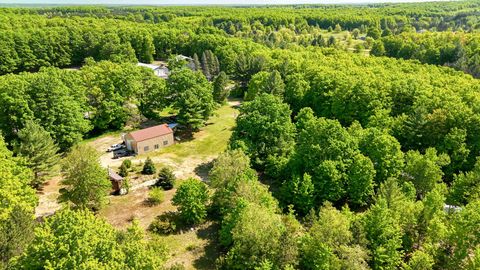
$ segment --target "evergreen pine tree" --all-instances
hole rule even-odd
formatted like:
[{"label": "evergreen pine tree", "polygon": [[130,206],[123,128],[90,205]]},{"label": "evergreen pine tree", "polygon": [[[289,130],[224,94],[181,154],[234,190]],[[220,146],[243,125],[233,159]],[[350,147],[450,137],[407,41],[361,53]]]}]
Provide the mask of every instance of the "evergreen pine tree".
[{"label": "evergreen pine tree", "polygon": [[149,156],[146,160],[143,167],[142,172],[144,174],[150,175],[155,174],[156,170],[155,166],[153,162]]},{"label": "evergreen pine tree", "polygon": [[201,65],[197,54],[195,53],[193,57],[193,61],[195,66],[195,71],[199,71],[202,70],[202,66]]},{"label": "evergreen pine tree", "polygon": [[213,85],[213,97],[217,103],[222,104],[226,100],[230,93],[230,91],[227,87],[228,79],[228,77],[225,72],[221,71],[219,74],[215,79]]},{"label": "evergreen pine tree", "polygon": [[201,65],[203,74],[204,74],[207,79],[210,79],[211,76],[209,70],[209,65],[207,55],[205,51],[202,54],[201,61]]},{"label": "evergreen pine tree", "polygon": [[19,142],[15,150],[16,150],[17,155],[27,158],[26,159],[34,173],[34,178],[31,184],[36,187],[42,184],[53,168],[59,162],[60,158],[58,153],[59,149],[47,131],[38,124],[32,121],[26,123],[26,127],[18,132]]}]

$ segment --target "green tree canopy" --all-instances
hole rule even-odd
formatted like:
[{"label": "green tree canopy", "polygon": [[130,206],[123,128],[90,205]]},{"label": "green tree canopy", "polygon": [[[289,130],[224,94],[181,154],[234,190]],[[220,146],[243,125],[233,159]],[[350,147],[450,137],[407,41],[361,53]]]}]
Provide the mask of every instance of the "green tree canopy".
[{"label": "green tree canopy", "polygon": [[212,86],[200,72],[195,72],[187,68],[182,68],[175,71],[169,76],[167,84],[169,90],[173,108],[178,109],[178,122],[187,126],[193,129],[197,129],[203,126],[213,112],[215,105],[212,93]]},{"label": "green tree canopy", "polygon": [[34,178],[31,184],[36,187],[44,183],[47,177],[60,160],[59,149],[52,139],[49,133],[36,123],[32,121],[28,121],[23,129],[19,131],[18,135],[19,139],[18,145],[15,148],[15,153],[20,156],[25,157],[30,167],[34,173]]},{"label": "green tree canopy", "polygon": [[124,233],[117,231],[109,224],[103,220],[96,217],[89,211],[75,211],[64,209],[48,219],[36,230],[34,240],[27,248],[24,254],[14,260],[12,269],[141,269],[162,269],[166,258],[166,251],[164,247],[148,243],[143,240],[143,236],[139,228],[135,224]]},{"label": "green tree canopy", "polygon": [[84,145],[80,145],[74,147],[62,161],[62,172],[63,178],[60,183],[63,187],[60,191],[59,201],[71,205],[75,208],[83,209],[98,210],[104,205],[107,196],[112,187],[108,177],[107,171],[100,166],[98,151],[89,146]]},{"label": "green tree canopy", "polygon": [[244,103],[240,109],[240,114],[237,119],[237,125],[233,133],[231,140],[231,146],[234,148],[242,148],[257,168],[264,168],[268,159],[287,157],[293,149],[295,130],[295,126],[292,124],[290,116],[291,112],[287,104],[283,103],[281,99],[270,94],[261,94],[253,101]]},{"label": "green tree canopy", "polygon": [[191,178],[186,180],[180,185],[175,194],[172,200],[173,205],[177,206],[181,216],[186,223],[191,224],[198,224],[204,221],[206,217],[207,213],[207,205],[209,201],[209,193],[206,185],[202,182],[196,179]]}]

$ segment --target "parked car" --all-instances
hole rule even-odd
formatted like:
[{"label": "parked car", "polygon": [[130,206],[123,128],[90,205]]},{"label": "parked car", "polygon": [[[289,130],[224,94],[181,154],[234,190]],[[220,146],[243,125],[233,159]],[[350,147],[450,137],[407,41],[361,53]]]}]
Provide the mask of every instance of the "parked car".
[{"label": "parked car", "polygon": [[113,151],[113,158],[116,159],[122,157],[130,156],[131,153],[125,149],[121,149]]},{"label": "parked car", "polygon": [[107,152],[110,152],[122,149],[126,147],[123,143],[119,144],[114,144],[110,146],[107,150]]}]

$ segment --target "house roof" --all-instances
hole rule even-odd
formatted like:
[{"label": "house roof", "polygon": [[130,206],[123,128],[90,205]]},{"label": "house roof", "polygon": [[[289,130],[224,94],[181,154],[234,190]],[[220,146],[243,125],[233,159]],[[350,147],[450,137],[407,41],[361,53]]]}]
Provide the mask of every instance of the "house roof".
[{"label": "house roof", "polygon": [[123,180],[123,177],[116,173],[110,169],[108,170],[109,172],[109,177],[111,180],[119,182]]},{"label": "house roof", "polygon": [[160,66],[152,64],[141,63],[137,63],[137,66],[146,67],[151,69],[154,70],[160,67]]},{"label": "house roof", "polygon": [[172,133],[173,133],[173,130],[166,124],[161,124],[163,125],[159,125],[132,132],[131,131],[130,135],[134,140],[138,142],[165,135]]}]

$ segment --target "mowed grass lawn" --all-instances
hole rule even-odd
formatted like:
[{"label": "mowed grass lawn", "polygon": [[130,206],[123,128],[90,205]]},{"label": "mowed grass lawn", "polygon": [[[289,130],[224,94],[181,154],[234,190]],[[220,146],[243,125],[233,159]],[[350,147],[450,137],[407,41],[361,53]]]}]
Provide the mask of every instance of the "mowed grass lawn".
[{"label": "mowed grass lawn", "polygon": [[235,123],[235,119],[238,114],[238,110],[232,105],[237,103],[230,103],[222,106],[216,110],[214,115],[207,121],[206,125],[197,132],[194,133],[192,139],[185,141],[176,142],[175,145],[161,149],[155,152],[151,152],[138,156],[139,159],[143,159],[147,156],[152,157],[166,155],[171,156],[171,158],[180,163],[183,159],[191,157],[200,158],[208,157],[218,155],[226,149]]}]

